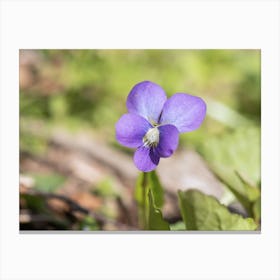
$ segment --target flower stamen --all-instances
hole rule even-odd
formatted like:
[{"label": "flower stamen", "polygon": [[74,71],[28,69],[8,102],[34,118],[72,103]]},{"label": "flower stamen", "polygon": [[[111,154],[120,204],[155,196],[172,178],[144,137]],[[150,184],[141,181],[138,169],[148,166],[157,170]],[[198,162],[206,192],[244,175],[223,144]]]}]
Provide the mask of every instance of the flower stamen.
[{"label": "flower stamen", "polygon": [[143,142],[145,147],[149,147],[149,148],[153,147],[153,148],[157,146],[159,142],[159,131],[157,127],[154,127],[149,129],[143,138]]}]

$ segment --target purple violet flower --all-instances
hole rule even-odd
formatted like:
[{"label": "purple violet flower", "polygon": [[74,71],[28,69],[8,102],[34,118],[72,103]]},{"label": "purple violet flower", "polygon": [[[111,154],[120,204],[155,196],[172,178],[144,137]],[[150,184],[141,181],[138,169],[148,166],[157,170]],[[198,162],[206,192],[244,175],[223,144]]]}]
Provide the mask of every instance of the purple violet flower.
[{"label": "purple violet flower", "polygon": [[205,117],[206,111],[206,104],[201,98],[183,93],[177,93],[168,99],[163,89],[158,85],[149,81],[144,81],[135,85],[129,94],[126,102],[128,113],[123,115],[116,124],[116,138],[118,142],[124,146],[137,149],[134,155],[134,162],[137,168],[142,171],[147,172],[154,170],[158,164],[161,157],[170,157],[176,149],[178,145],[179,133],[188,132],[199,128]]}]

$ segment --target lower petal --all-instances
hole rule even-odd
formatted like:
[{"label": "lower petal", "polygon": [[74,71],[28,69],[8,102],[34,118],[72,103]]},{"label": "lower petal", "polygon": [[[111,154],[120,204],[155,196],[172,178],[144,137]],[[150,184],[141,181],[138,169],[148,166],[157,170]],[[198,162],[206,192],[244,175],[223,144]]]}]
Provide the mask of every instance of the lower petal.
[{"label": "lower petal", "polygon": [[179,139],[179,132],[177,128],[173,125],[163,125],[158,127],[158,128],[160,132],[159,143],[157,147],[156,146],[156,150],[160,157],[170,157],[177,148]]},{"label": "lower petal", "polygon": [[159,162],[159,157],[152,149],[142,146],[135,151],[134,158],[134,162],[137,168],[140,170],[144,172],[148,172],[154,170],[157,166]]}]

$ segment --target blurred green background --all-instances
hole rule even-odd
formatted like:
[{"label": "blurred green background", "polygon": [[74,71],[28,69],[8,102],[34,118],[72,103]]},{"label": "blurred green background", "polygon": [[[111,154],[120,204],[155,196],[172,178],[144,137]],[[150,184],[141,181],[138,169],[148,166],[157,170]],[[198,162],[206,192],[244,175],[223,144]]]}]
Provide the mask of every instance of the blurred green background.
[{"label": "blurred green background", "polygon": [[[114,124],[122,114],[126,112],[125,101],[130,90],[137,83],[144,80],[151,80],[161,85],[169,96],[177,92],[184,92],[200,96],[208,101],[219,102],[223,107],[215,112],[211,107],[210,115],[204,125],[210,133],[215,133],[221,130],[241,125],[248,119],[258,125],[260,124],[260,50],[254,50],[39,50],[41,66],[38,74],[41,79],[46,79],[40,87],[21,89],[20,100],[20,118],[34,118],[43,120],[49,123],[59,123],[74,128],[86,128],[98,130],[112,141],[114,137]],[[240,122],[236,121],[237,115],[223,109],[233,110],[241,116]]]},{"label": "blurred green background", "polygon": [[[20,152],[44,156],[48,148],[49,142],[48,138],[39,136],[49,132],[58,127],[76,134],[82,131],[91,133],[115,149],[131,155],[131,150],[122,147],[115,142],[115,124],[122,114],[126,112],[125,104],[128,93],[136,83],[146,80],[152,81],[160,85],[169,96],[177,92],[183,92],[202,97],[207,102],[207,116],[201,128],[191,133],[180,135],[180,146],[194,149],[200,153],[210,166],[226,175],[225,169],[237,170],[256,185],[260,185],[260,162],[259,158],[260,148],[261,99],[260,84],[260,63],[261,55],[260,50],[20,50]],[[21,169],[21,173],[28,173],[28,166]],[[30,128],[35,126],[35,134]]]}]

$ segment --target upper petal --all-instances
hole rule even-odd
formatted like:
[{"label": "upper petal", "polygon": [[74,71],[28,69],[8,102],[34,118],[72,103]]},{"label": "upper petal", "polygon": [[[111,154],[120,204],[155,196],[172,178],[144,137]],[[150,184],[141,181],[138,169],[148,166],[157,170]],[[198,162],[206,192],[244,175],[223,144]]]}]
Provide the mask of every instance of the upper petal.
[{"label": "upper petal", "polygon": [[170,157],[177,148],[178,144],[179,136],[179,132],[177,128],[173,125],[162,125],[164,126],[159,126],[158,128],[160,132],[159,143],[157,147],[156,146],[156,150],[160,157]]},{"label": "upper petal", "polygon": [[206,103],[199,97],[198,97],[183,93],[176,93],[170,98],[165,102],[161,116],[160,123],[165,124],[172,124],[176,126],[180,133],[185,132],[191,131],[196,129],[200,126],[204,119],[206,114]]},{"label": "upper petal", "polygon": [[151,126],[147,120],[142,117],[138,115],[132,114],[124,114],[119,120],[116,124],[116,138],[119,143],[127,147],[134,148],[141,146],[143,144],[142,140],[144,136],[148,130]]},{"label": "upper petal", "polygon": [[144,81],[135,85],[132,89],[128,96],[126,104],[128,109],[129,113],[133,113],[138,114],[142,116],[151,122],[158,122],[163,106],[167,98],[165,93],[163,89],[158,85],[152,82],[148,81]]},{"label": "upper petal", "polygon": [[152,149],[142,146],[135,151],[134,158],[134,162],[136,166],[140,171],[147,172],[154,170],[158,164],[160,159],[158,155]]}]

